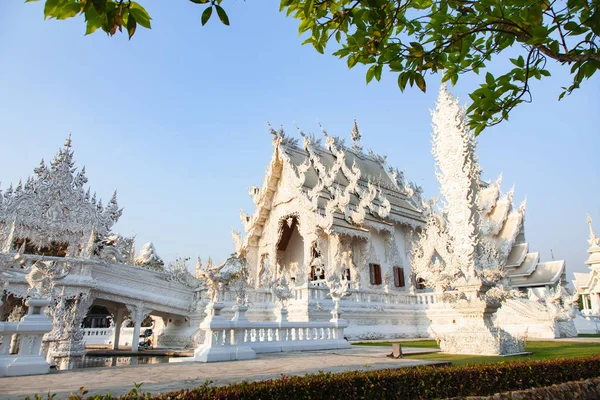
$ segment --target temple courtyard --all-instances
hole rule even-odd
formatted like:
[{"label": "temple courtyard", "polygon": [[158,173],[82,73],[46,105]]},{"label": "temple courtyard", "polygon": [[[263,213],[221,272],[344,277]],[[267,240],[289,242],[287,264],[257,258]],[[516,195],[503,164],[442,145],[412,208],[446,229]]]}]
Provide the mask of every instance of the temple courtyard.
[{"label": "temple courtyard", "polygon": [[[121,395],[130,391],[136,383],[143,383],[142,389],[153,394],[193,388],[203,385],[207,380],[213,381],[212,385],[225,385],[246,380],[255,381],[281,377],[281,375],[303,375],[322,371],[339,372],[351,370],[360,370],[408,367],[423,365],[447,364],[443,361],[410,359],[392,359],[385,356],[391,353],[390,347],[354,346],[350,349],[334,350],[259,354],[255,360],[213,363],[202,363],[188,362],[155,364],[102,368],[89,368],[52,372],[46,375],[0,378],[0,399],[23,399],[34,394],[56,393],[58,398],[66,398],[70,392],[77,393],[82,385],[89,391],[88,395],[110,393],[114,395]],[[439,350],[427,348],[403,348],[404,354],[431,353]]]},{"label": "temple courtyard", "polygon": [[[0,399],[24,399],[35,394],[57,394],[56,398],[66,398],[69,393],[78,393],[82,386],[89,391],[87,395],[102,394],[124,395],[136,385],[142,383],[141,390],[155,394],[195,388],[210,380],[212,385],[224,385],[244,381],[257,381],[286,376],[303,375],[320,372],[339,372],[353,370],[371,370],[429,365],[459,365],[467,363],[507,361],[567,357],[595,354],[600,350],[600,337],[589,337],[536,341],[529,341],[526,349],[533,353],[527,356],[505,357],[490,357],[443,354],[433,347],[434,341],[414,341],[416,347],[410,347],[411,340],[403,341],[402,350],[407,358],[393,359],[386,357],[392,350],[388,342],[380,341],[363,342],[359,345],[353,345],[351,349],[260,354],[253,360],[213,363],[182,362],[80,369],[52,372],[46,375],[1,378],[0,383]],[[168,351],[148,351],[144,355],[170,354]],[[124,357],[132,354],[126,350],[118,352]],[[108,353],[91,352],[91,355],[112,354]]]}]

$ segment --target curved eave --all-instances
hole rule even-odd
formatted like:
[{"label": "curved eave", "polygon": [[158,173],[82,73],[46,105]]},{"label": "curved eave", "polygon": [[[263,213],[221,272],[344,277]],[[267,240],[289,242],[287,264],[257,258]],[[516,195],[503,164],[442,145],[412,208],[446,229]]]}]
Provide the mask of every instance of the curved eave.
[{"label": "curved eave", "polygon": [[[564,259],[559,261],[552,261],[538,264],[532,274],[527,277],[512,279],[511,280],[512,285],[516,287],[526,287],[539,286],[554,285],[558,283],[565,269],[565,263]],[[518,281],[523,280],[522,283]]]}]

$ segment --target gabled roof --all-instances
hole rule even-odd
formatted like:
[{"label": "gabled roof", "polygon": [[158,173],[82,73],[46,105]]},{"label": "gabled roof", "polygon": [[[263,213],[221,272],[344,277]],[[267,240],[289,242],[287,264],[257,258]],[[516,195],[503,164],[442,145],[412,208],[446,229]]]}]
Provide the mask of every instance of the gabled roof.
[{"label": "gabled roof", "polygon": [[262,226],[268,215],[274,193],[281,184],[280,180],[286,168],[293,173],[284,175],[289,179],[285,184],[290,185],[311,211],[321,217],[321,228],[326,231],[351,232],[359,236],[364,235],[369,225],[376,224],[393,229],[393,222],[421,227],[425,222],[422,189],[404,178],[403,173],[387,165],[385,158],[373,152],[364,153],[357,143],[348,148],[340,138],[330,136],[325,133],[325,146],[311,135],[302,134],[304,143],[300,146],[297,139],[286,136],[283,130],[276,131],[272,129],[274,151],[261,188],[254,187],[251,194],[256,205],[255,215],[251,216],[242,213],[242,221],[249,237],[261,234]]},{"label": "gabled roof", "polygon": [[579,291],[589,288],[591,281],[593,273],[589,272],[590,273],[574,273],[574,279],[573,283],[576,289]]}]

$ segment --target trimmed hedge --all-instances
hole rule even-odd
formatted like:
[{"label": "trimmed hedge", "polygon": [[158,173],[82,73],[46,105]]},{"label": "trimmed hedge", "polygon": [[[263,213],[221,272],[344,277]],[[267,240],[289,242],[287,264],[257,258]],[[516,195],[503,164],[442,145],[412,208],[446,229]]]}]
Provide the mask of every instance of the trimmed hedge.
[{"label": "trimmed hedge", "polygon": [[[527,390],[496,394],[492,396],[476,396],[464,398],[466,400],[538,400],[542,399],[563,400],[570,400],[574,399],[587,400],[600,400],[600,378],[587,379],[588,380],[558,384],[548,387],[531,389]],[[463,398],[455,398],[457,400]]]},{"label": "trimmed hedge", "polygon": [[[207,384],[191,390],[183,390],[166,394],[150,395],[137,388],[119,398],[132,400],[137,399],[168,400],[217,399],[237,399],[241,400],[276,399],[288,400],[299,399],[414,399],[447,398],[473,396],[487,396],[499,393],[547,386],[572,381],[600,377],[600,354],[588,357],[553,359],[537,361],[519,361],[442,367],[428,366],[367,371],[351,371],[340,373],[322,373],[293,377],[283,376],[278,379],[255,382],[243,382],[226,386],[211,386]],[[116,398],[109,395],[88,397],[88,399],[107,400]],[[69,397],[73,400],[85,398],[85,393]]]}]

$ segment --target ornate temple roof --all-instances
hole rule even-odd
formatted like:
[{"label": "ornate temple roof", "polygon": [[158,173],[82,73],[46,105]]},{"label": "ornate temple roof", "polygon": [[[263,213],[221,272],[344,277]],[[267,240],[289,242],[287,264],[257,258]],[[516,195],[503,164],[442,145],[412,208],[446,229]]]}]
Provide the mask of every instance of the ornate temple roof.
[{"label": "ornate temple roof", "polygon": [[367,153],[363,152],[358,142],[360,135],[356,122],[352,134],[354,141],[353,146],[346,146],[342,140],[323,131],[325,144],[311,134],[300,133],[304,142],[300,145],[298,139],[287,136],[282,129],[276,131],[272,128],[274,152],[261,188],[253,187],[250,192],[257,207],[255,214],[251,216],[242,213],[241,217],[246,230],[250,235],[265,221],[272,197],[285,168],[293,172],[288,182],[309,205],[309,210],[323,217],[321,227],[327,231],[335,231],[359,236],[368,234],[366,227],[376,225],[380,229],[393,229],[393,223],[399,223],[415,226],[422,226],[426,220],[423,215],[424,205],[421,188],[405,179],[403,173],[387,165],[385,158],[371,151]]},{"label": "ornate temple roof", "polygon": [[70,135],[63,148],[59,149],[49,166],[42,160],[39,167],[34,169],[35,176],[28,178],[24,185],[21,181],[14,189],[12,183],[3,195],[0,190],[0,240],[10,246],[14,238],[27,238],[30,244],[40,247],[45,246],[53,242],[85,244],[93,230],[101,239],[108,234],[123,212],[117,204],[116,190],[105,208],[95,193],[90,195],[90,189],[83,189],[87,181],[85,174],[85,167],[78,171],[74,166],[73,152],[71,148],[71,140]]}]

